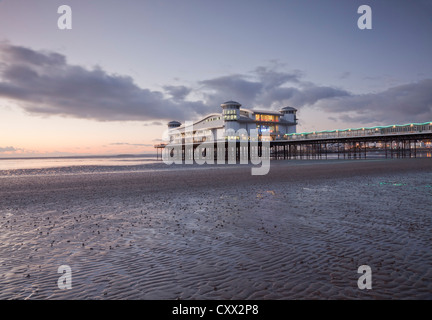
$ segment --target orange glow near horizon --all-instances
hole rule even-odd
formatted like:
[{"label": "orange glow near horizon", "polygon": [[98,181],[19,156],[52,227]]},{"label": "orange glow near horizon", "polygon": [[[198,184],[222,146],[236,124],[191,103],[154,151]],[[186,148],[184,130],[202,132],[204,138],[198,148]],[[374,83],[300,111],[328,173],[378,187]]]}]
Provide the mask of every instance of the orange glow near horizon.
[{"label": "orange glow near horizon", "polygon": [[38,156],[62,154],[91,155],[120,154],[133,154],[154,153],[153,145],[158,143],[165,128],[164,126],[145,125],[145,123],[136,121],[120,122],[121,121],[104,122],[89,120],[67,118],[58,116],[44,117],[30,115],[15,107],[0,109],[0,124],[2,131],[0,138],[0,157],[23,156]]}]

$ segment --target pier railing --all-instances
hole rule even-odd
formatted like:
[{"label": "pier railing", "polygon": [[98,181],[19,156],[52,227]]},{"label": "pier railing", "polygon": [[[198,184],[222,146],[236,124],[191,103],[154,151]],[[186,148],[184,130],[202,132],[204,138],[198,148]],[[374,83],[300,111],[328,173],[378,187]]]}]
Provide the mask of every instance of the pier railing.
[{"label": "pier railing", "polygon": [[370,137],[399,135],[403,134],[407,135],[412,134],[432,133],[432,122],[427,122],[423,123],[414,123],[402,125],[379,126],[373,127],[354,128],[338,130],[329,130],[308,132],[287,134],[285,135],[283,140],[289,140],[287,141],[298,140],[325,139],[338,138]]}]

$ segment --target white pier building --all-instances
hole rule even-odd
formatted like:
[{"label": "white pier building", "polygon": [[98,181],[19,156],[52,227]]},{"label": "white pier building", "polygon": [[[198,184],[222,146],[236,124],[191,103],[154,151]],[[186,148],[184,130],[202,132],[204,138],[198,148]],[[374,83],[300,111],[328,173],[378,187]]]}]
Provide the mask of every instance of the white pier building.
[{"label": "white pier building", "polygon": [[256,110],[241,108],[241,104],[235,101],[228,101],[221,104],[222,113],[212,113],[197,121],[183,124],[177,121],[172,121],[168,123],[168,130],[169,142],[174,144],[179,143],[191,142],[198,143],[206,141],[210,139],[214,141],[223,141],[229,138],[240,139],[242,132],[250,138],[252,129],[256,129],[260,140],[262,134],[269,134],[270,140],[284,140],[288,134],[296,133],[297,118],[296,115],[297,109],[290,107],[284,107],[280,111]]}]

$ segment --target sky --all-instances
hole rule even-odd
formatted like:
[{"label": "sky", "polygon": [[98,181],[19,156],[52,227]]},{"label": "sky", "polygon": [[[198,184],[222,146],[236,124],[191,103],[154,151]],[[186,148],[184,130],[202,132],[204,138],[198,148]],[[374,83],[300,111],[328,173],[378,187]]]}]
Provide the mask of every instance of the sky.
[{"label": "sky", "polygon": [[[214,112],[221,112],[220,104],[228,100],[239,101],[245,108],[276,110],[286,106],[298,108],[298,132],[432,121],[432,0],[349,0],[153,0],[72,0],[0,0],[0,157],[31,156],[130,154],[152,153],[171,120],[192,121]],[[57,9],[62,5],[69,5],[72,11],[72,29],[59,29],[58,21],[63,15]],[[357,22],[363,14],[357,12],[360,5],[370,5],[372,29],[360,29]]]}]

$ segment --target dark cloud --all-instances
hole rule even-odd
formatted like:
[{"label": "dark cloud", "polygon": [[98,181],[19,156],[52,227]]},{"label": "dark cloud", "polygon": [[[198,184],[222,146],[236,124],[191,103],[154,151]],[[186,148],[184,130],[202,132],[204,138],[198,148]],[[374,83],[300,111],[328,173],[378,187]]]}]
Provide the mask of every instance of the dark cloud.
[{"label": "dark cloud", "polygon": [[3,56],[9,61],[13,61],[16,63],[38,66],[56,66],[63,65],[67,62],[64,56],[60,54],[51,52],[43,52],[45,51],[38,52],[28,48],[17,46],[2,44],[1,48]]},{"label": "dark cloud", "polygon": [[308,85],[295,93],[290,100],[291,103],[298,106],[313,105],[320,100],[324,100],[332,98],[337,98],[351,96],[351,95],[348,91],[341,89],[325,86]]},{"label": "dark cloud", "polygon": [[265,108],[269,108],[273,105],[278,105],[277,107],[284,105],[288,99],[292,98],[299,90],[292,87],[286,87],[287,84],[299,84],[302,75],[299,71],[289,72],[284,72],[275,70],[276,67],[268,67],[260,66],[255,69],[249,74],[238,74],[219,77],[201,81],[202,89],[205,94],[206,100],[210,105],[217,105],[226,100],[237,100],[245,106],[251,108],[256,107]]},{"label": "dark cloud", "polygon": [[[432,79],[427,79],[416,83],[394,86],[382,92],[365,94],[355,94],[344,89],[331,86],[322,86],[304,80],[304,75],[300,70],[286,71],[284,66],[276,63],[271,66],[260,66],[245,74],[236,74],[216,77],[199,81],[197,88],[180,85],[165,85],[162,92],[138,87],[131,77],[114,74],[110,74],[98,67],[89,70],[80,66],[68,64],[65,57],[61,54],[34,50],[7,44],[0,44],[0,96],[15,100],[27,111],[36,114],[55,115],[104,121],[127,120],[145,121],[145,125],[162,125],[167,120],[192,120],[212,112],[219,112],[221,103],[228,100],[237,100],[246,108],[270,109],[277,110],[283,106],[289,105],[299,109],[309,107],[327,111],[330,117],[352,122],[373,123],[428,121],[432,119],[431,105],[432,101]],[[192,92],[196,96],[201,96],[202,101],[189,101]],[[350,73],[346,71],[340,77],[349,77]]]},{"label": "dark cloud", "polygon": [[171,95],[174,100],[180,100],[180,101],[185,99],[187,95],[191,92],[191,88],[187,88],[186,86],[165,86],[163,87],[166,92]]},{"label": "dark cloud", "polygon": [[247,79],[247,76],[243,75],[229,75],[201,81],[202,90],[205,94],[208,104],[216,106],[227,100],[235,100],[245,105],[250,105],[260,94],[263,88],[263,84],[257,81]]},{"label": "dark cloud", "polygon": [[281,86],[287,83],[299,83],[302,76],[301,72],[297,70],[292,72],[281,72],[274,69],[282,67],[276,64],[277,65],[273,67],[267,67],[261,66],[256,68],[253,73],[257,75],[260,81],[263,85],[265,89],[270,89]]},{"label": "dark cloud", "polygon": [[338,114],[340,119],[348,122],[375,123],[387,124],[396,123],[423,122],[432,120],[432,79],[425,79],[418,82],[401,85],[393,87],[381,92],[375,93],[353,95],[317,102],[316,107],[335,114]]},{"label": "dark cloud", "polygon": [[131,77],[108,73],[97,67],[92,70],[88,70],[82,67],[68,64],[64,56],[56,53],[39,52],[26,48],[4,44],[0,44],[0,55],[2,63],[0,69],[0,97],[4,97],[18,101],[25,110],[31,113],[51,115],[51,114],[104,121],[115,120],[148,120],[163,119],[167,120],[178,118],[182,119],[194,117],[201,109],[205,109],[205,105],[201,101],[191,102],[165,98],[162,92],[141,88],[136,85]]},{"label": "dark cloud", "polygon": [[[277,109],[282,106],[289,105],[300,109],[306,107],[327,111],[333,119],[338,118],[345,121],[369,124],[381,124],[419,122],[430,121],[432,117],[432,79],[426,79],[415,83],[393,86],[383,92],[364,94],[355,94],[344,89],[330,86],[321,86],[302,80],[302,74],[298,72],[294,73],[278,71],[263,67],[259,67],[250,74],[221,77],[203,81],[204,90],[211,90],[210,100],[219,101],[243,97],[242,101],[238,99],[245,107],[271,109]],[[349,72],[345,72],[344,76],[349,76]]]},{"label": "dark cloud", "polygon": [[206,92],[206,101],[214,105],[221,101],[230,100],[236,100],[243,104],[243,106],[251,108],[272,109],[277,109],[283,106],[290,105],[299,108],[313,104],[320,100],[336,97],[348,96],[350,93],[344,90],[336,88],[324,86],[318,86],[310,82],[302,81],[303,74],[299,71],[288,72],[278,71],[269,67],[258,67],[249,74],[245,75],[238,74],[201,81],[203,91]]}]

